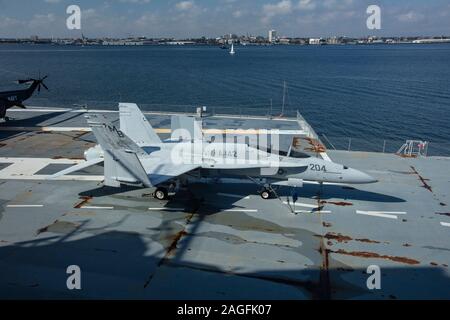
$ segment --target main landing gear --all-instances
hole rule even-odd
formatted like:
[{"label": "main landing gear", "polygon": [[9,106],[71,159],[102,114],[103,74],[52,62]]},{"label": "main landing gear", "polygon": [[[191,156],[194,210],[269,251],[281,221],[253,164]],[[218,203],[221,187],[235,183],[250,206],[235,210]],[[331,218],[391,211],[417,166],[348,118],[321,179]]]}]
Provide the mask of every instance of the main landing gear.
[{"label": "main landing gear", "polygon": [[156,189],[154,193],[154,198],[158,199],[159,200],[167,200],[168,196],[168,192],[167,189],[160,187]]},{"label": "main landing gear", "polygon": [[259,181],[249,176],[247,176],[247,178],[262,188],[257,192],[260,194],[261,198],[265,200],[269,199],[276,198],[278,197],[276,192],[272,186],[264,181]]}]

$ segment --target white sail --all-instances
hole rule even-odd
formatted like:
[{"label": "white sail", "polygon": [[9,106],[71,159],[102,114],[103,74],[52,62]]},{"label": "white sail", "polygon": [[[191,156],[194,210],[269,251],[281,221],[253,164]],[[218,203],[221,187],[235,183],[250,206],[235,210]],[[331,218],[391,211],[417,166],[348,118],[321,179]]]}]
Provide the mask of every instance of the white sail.
[{"label": "white sail", "polygon": [[231,55],[235,54],[234,48],[234,44],[232,44],[230,52]]}]

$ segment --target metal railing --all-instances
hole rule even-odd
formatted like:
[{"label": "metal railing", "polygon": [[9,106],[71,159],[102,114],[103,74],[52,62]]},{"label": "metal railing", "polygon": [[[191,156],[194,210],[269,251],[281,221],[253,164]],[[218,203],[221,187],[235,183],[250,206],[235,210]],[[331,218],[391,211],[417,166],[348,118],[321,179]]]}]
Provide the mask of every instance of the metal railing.
[{"label": "metal railing", "polygon": [[[206,105],[207,111],[208,115],[225,115],[241,117],[260,117],[269,119],[281,117],[284,118],[296,118],[296,112],[287,108],[281,115],[281,108],[274,108],[269,103],[265,104],[261,104],[241,105],[234,106]],[[43,107],[68,108],[80,108],[83,106],[89,109],[94,109],[117,110],[118,101],[77,100],[61,99],[54,101],[42,98],[33,98],[29,100],[28,105]],[[179,104],[137,103],[143,112],[174,113],[196,114],[197,108],[205,106],[205,105]]]},{"label": "metal railing", "polygon": [[[373,138],[341,137],[331,137],[325,134],[320,135],[321,140],[329,150],[357,151],[368,152],[391,153],[398,153],[408,140],[393,139]],[[428,141],[427,139],[426,148],[421,154],[421,156],[441,156],[450,157],[450,142],[436,141]],[[414,151],[411,155],[415,155]]]},{"label": "metal railing", "polygon": [[317,140],[320,140],[319,137],[315,131],[312,127],[305,119],[297,109],[296,114],[296,118],[299,124],[300,128],[305,131],[307,136],[310,138]]},{"label": "metal railing", "polygon": [[[308,137],[319,140],[329,149],[353,151],[360,151],[390,153],[396,153],[400,147],[404,145],[406,140],[394,139],[346,137],[333,137],[323,134],[318,135],[311,126],[299,112],[289,109],[285,109],[281,118],[296,120],[301,128],[305,131]],[[264,119],[270,119],[279,118],[281,114],[281,108],[273,108],[269,103],[265,104],[240,105],[231,107],[215,105],[207,106],[207,114],[214,116],[218,116],[222,115],[239,117],[243,118],[254,117],[258,117]],[[96,109],[117,110],[118,101],[101,101],[91,100],[77,101],[66,99],[60,99],[57,101],[36,97],[29,100],[28,105],[43,107],[68,108],[81,108],[86,105],[88,109]],[[197,108],[203,106],[199,105],[163,104],[156,104],[142,103],[136,102],[144,112],[175,113],[196,114]],[[434,141],[427,139],[423,139],[428,141],[427,148],[427,156],[450,156],[450,142],[440,141]]]}]

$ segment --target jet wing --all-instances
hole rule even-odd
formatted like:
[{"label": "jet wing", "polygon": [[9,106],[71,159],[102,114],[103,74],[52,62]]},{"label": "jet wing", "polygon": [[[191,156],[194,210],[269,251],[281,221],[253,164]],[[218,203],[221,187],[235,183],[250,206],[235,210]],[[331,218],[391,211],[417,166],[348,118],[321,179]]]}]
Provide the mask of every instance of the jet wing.
[{"label": "jet wing", "polygon": [[153,186],[155,186],[189,172],[199,168],[199,165],[191,164],[180,165],[176,165],[172,163],[167,163],[164,159],[163,161],[153,162],[151,168],[145,168],[147,172],[149,179]]},{"label": "jet wing", "polygon": [[165,149],[154,152],[151,153],[145,157],[140,158],[143,167],[152,185],[155,186],[164,182],[172,179],[201,167],[201,165],[194,162],[192,163],[188,161],[184,162],[178,163],[171,161],[171,150],[163,150]]},{"label": "jet wing", "polygon": [[61,176],[65,175],[81,170],[100,163],[104,161],[104,159],[102,158],[97,158],[99,159],[95,159],[79,163],[79,164],[72,166],[66,169],[56,173],[52,175],[49,179],[55,179]]}]

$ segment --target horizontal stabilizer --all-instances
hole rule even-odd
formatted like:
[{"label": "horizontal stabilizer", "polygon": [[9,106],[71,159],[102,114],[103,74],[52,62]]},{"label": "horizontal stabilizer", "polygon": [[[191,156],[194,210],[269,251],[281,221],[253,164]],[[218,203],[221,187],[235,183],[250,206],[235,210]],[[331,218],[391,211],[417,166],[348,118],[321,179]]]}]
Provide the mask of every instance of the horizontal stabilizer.
[{"label": "horizontal stabilizer", "polygon": [[78,164],[56,173],[49,177],[49,179],[55,179],[61,176],[62,176],[81,170],[100,163],[104,161],[104,159],[102,158],[96,158],[98,159],[93,159],[88,161],[82,162]]}]

